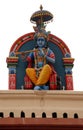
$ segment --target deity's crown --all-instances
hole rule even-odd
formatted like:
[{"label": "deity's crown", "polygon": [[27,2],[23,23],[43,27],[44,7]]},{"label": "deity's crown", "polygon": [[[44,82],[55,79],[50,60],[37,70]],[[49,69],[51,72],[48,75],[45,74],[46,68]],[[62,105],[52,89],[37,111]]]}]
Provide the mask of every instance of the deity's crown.
[{"label": "deity's crown", "polygon": [[46,34],[42,32],[39,32],[36,34],[37,38],[42,37],[47,38],[48,37],[47,34]]}]

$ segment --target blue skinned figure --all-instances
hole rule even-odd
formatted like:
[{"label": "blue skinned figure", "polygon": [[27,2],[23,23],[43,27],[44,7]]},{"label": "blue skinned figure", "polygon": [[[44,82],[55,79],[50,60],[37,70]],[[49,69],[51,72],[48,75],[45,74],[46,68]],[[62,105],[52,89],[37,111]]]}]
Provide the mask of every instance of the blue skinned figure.
[{"label": "blue skinned figure", "polygon": [[50,50],[47,46],[46,48],[46,40],[44,36],[45,35],[40,35],[42,36],[38,36],[37,39],[37,50],[39,51],[31,52],[27,58],[27,61],[30,62],[34,62],[34,68],[27,68],[26,71],[27,76],[28,76],[34,85],[34,87],[35,85],[34,90],[48,90],[49,88],[49,86],[46,86],[46,84],[48,81],[52,72],[52,68],[51,66],[54,62],[55,64],[55,56],[51,49]]}]

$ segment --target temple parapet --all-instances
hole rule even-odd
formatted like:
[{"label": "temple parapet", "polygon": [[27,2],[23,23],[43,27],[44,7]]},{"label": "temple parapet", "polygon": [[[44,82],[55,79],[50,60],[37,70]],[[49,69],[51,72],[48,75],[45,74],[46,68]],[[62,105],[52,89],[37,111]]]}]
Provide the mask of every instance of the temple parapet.
[{"label": "temple parapet", "polygon": [[42,118],[44,116],[48,118],[79,118],[83,118],[83,92],[71,91],[54,91],[50,90],[46,91],[42,91],[26,90],[13,90],[9,91],[0,91],[0,117],[11,117],[11,115],[15,117],[19,117],[20,118],[22,116],[31,118],[33,117],[38,118]]}]

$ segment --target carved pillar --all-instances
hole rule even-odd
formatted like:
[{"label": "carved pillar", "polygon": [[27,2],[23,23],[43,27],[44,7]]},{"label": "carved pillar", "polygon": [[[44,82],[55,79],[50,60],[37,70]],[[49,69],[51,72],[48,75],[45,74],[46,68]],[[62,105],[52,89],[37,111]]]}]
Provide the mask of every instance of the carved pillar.
[{"label": "carved pillar", "polygon": [[66,90],[73,90],[73,81],[72,70],[73,66],[74,58],[69,57],[67,58],[63,58],[63,61],[65,69],[65,76],[66,86]]},{"label": "carved pillar", "polygon": [[16,89],[16,67],[18,63],[18,57],[10,55],[11,56],[7,57],[6,62],[7,62],[7,66],[9,69],[9,89]]}]

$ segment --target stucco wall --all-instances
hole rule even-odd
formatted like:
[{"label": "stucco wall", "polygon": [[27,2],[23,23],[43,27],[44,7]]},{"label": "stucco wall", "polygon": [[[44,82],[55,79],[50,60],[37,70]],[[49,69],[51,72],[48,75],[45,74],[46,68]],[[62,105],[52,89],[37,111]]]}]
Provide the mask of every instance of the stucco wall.
[{"label": "stucco wall", "polygon": [[14,113],[14,117],[21,117],[21,112],[23,112],[25,113],[25,117],[32,117],[32,113],[36,114],[35,115],[35,117],[39,117],[42,118],[42,115],[43,113],[46,114],[46,117],[51,118],[53,115],[53,113],[56,113],[57,116],[55,117],[59,118],[63,118],[65,114],[66,114],[68,118],[74,118],[75,114],[79,115],[78,116],[78,118],[83,118],[83,92],[77,91],[64,91],[66,90],[60,91],[61,90],[53,91],[43,91],[25,90],[9,90],[11,91],[6,90],[4,91],[0,91],[0,114],[3,113],[4,117],[8,117],[10,116],[10,112],[12,112]]}]

